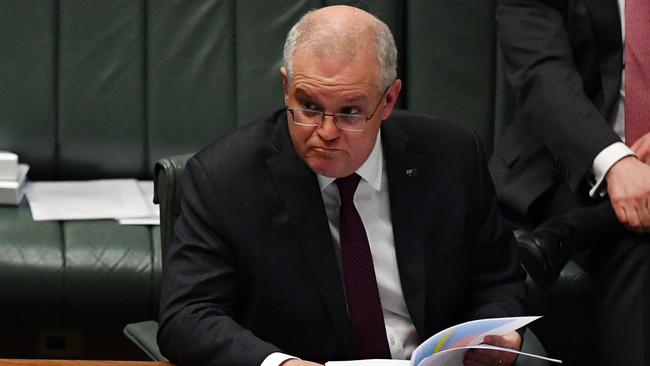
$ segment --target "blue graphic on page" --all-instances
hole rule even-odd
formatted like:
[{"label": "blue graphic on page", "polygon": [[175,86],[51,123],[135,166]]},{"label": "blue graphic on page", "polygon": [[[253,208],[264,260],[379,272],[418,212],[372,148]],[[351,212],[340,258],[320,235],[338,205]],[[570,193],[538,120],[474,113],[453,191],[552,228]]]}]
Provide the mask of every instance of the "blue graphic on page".
[{"label": "blue graphic on page", "polygon": [[[464,323],[447,329],[433,336],[419,346],[413,356],[411,364],[415,366],[419,365],[421,361],[435,353],[449,349],[454,348],[478,344],[476,343],[470,344],[476,337],[489,331],[514,321],[512,319],[502,318],[494,319],[483,319],[472,322]],[[477,343],[481,343],[483,339],[479,339]]]}]

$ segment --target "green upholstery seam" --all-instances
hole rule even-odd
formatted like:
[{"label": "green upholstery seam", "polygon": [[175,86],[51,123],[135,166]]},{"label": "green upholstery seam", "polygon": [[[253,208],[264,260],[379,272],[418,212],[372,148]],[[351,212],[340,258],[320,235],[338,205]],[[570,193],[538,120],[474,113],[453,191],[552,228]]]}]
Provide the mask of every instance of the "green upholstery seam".
[{"label": "green upholstery seam", "polygon": [[64,222],[59,220],[61,246],[62,260],[62,276],[61,283],[62,281],[61,308],[61,317],[60,322],[61,326],[64,326],[66,322],[67,307],[66,288],[67,266],[67,248]]}]

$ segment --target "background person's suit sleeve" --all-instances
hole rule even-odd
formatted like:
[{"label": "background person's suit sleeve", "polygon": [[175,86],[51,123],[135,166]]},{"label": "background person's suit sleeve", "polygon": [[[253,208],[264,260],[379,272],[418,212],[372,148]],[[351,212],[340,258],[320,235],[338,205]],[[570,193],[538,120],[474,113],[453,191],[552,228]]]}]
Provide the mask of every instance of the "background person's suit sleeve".
[{"label": "background person's suit sleeve", "polygon": [[526,121],[528,130],[538,135],[547,149],[561,164],[565,178],[573,191],[590,174],[594,157],[606,147],[620,140],[611,127],[584,91],[583,79],[577,70],[561,7],[567,8],[567,1],[533,0],[499,0],[496,8],[497,36],[504,54],[507,77],[512,87],[522,120]]},{"label": "background person's suit sleeve", "polygon": [[236,296],[238,289],[234,252],[224,237],[226,230],[220,227],[223,215],[227,215],[219,205],[211,190],[205,170],[195,157],[188,161],[183,180],[182,212],[176,222],[174,238],[169,249],[167,261],[164,266],[161,297],[160,326],[158,341],[163,354],[178,365],[260,365],[269,354],[280,351],[278,348],[256,337],[253,333],[239,325],[233,318],[237,311]]},{"label": "background person's suit sleeve", "polygon": [[526,290],[524,282],[525,274],[520,265],[511,227],[505,223],[497,205],[494,187],[478,137],[474,136],[476,150],[472,155],[474,159],[471,169],[475,172],[474,176],[477,187],[474,193],[475,202],[472,220],[473,242],[470,267],[472,271],[470,280],[471,290],[469,319],[475,319],[524,315]]}]

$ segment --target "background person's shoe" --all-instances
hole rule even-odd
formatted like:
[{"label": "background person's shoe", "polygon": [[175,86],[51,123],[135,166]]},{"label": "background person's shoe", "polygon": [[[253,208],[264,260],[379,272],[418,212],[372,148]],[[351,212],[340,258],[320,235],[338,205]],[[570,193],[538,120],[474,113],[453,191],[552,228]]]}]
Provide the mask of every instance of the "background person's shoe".
[{"label": "background person's shoe", "polygon": [[541,286],[546,286],[554,282],[569,259],[575,234],[575,227],[564,220],[560,217],[555,217],[546,221],[533,230],[520,235],[517,239],[517,244],[520,258],[523,265],[533,281]]}]

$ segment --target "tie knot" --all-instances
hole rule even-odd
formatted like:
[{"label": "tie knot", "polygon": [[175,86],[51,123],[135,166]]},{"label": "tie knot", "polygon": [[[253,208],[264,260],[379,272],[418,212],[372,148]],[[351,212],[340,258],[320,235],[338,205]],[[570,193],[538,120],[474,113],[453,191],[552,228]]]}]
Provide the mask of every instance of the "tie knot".
[{"label": "tie knot", "polygon": [[352,175],[345,177],[336,179],[335,182],[338,187],[341,200],[341,204],[354,202],[353,201],[354,194],[358,186],[361,177],[358,174],[354,173]]}]

